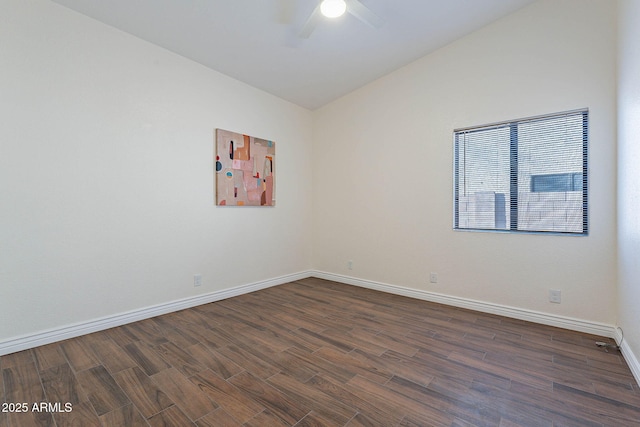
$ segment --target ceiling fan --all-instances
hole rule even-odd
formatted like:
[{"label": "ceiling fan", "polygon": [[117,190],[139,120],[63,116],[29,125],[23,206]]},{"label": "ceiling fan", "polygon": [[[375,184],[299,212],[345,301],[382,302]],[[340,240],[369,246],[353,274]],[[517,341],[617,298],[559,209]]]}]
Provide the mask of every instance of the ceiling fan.
[{"label": "ceiling fan", "polygon": [[380,28],[384,23],[384,21],[358,0],[321,0],[317,5],[298,34],[299,37],[305,39],[309,38],[323,16],[329,18],[336,18],[343,15],[345,12],[349,13],[366,24],[374,28]]}]

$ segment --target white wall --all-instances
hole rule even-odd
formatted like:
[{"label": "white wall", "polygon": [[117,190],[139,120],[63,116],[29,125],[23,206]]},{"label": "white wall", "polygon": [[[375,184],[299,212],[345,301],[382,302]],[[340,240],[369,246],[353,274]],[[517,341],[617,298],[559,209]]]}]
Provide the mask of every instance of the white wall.
[{"label": "white wall", "polygon": [[[314,263],[319,271],[539,312],[613,325],[616,319],[616,179],[615,175],[616,157],[616,61],[615,2],[577,0],[542,0],[459,40],[317,111],[314,124]],[[452,132],[455,128],[582,108],[590,108],[590,236],[586,237],[459,232],[452,231]],[[562,290],[562,304],[548,303],[548,289]],[[429,271],[439,274],[439,284],[429,284]],[[347,270],[347,260],[353,260],[353,270]]]},{"label": "white wall", "polygon": [[[2,0],[0,18],[0,287],[0,341],[162,303],[309,270],[311,266],[311,173],[312,113],[243,84],[190,61],[45,0]],[[214,206],[213,134],[218,127],[276,141],[277,205],[273,208],[224,208]],[[193,288],[193,274],[203,274],[203,287]]]},{"label": "white wall", "polygon": [[[619,2],[619,44],[618,83],[618,249],[619,262],[618,323],[624,332],[624,341],[629,347],[636,358],[640,359],[640,139],[640,26],[640,2],[633,0],[624,0]],[[640,381],[640,366],[637,359],[635,367],[636,378]]]}]

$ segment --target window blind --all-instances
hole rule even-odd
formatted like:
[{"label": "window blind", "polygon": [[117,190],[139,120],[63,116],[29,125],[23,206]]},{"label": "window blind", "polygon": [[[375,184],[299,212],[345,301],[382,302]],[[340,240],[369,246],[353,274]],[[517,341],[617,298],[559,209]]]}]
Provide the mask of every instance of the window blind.
[{"label": "window blind", "polygon": [[546,232],[588,235],[588,151],[588,110],[580,110],[457,130],[454,131],[454,229],[489,230],[523,232]]}]

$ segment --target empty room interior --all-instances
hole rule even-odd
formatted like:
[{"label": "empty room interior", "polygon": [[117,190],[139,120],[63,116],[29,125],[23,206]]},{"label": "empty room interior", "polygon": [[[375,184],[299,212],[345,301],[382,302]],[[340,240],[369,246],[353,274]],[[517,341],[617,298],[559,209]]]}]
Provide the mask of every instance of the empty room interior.
[{"label": "empty room interior", "polygon": [[[640,2],[633,0],[346,1],[346,14],[331,21],[313,9],[319,1],[233,0],[0,0],[0,427],[32,425],[640,426]],[[578,115],[579,166],[577,171],[532,173],[525,195],[522,190],[506,190],[506,207],[491,193],[491,226],[473,220],[471,209],[487,208],[480,196],[462,196],[462,181],[485,178],[463,174],[461,139],[507,125],[506,168],[524,164],[524,154],[514,155],[514,130],[518,124],[542,122],[551,115]],[[217,140],[221,130],[268,142],[274,190],[267,196],[269,206],[228,206],[220,202]],[[545,193],[577,193],[577,229],[522,228],[529,211]],[[464,162],[464,174],[475,165],[472,154]]]}]

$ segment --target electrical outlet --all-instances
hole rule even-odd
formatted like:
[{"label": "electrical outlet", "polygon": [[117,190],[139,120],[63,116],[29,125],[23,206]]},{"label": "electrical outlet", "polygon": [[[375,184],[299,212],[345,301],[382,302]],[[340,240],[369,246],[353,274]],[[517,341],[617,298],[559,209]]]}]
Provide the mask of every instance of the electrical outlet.
[{"label": "electrical outlet", "polygon": [[198,287],[202,285],[202,275],[198,274],[195,274],[193,280],[194,287]]},{"label": "electrical outlet", "polygon": [[430,283],[438,283],[438,277],[437,273],[431,272],[429,277],[430,279]]},{"label": "electrical outlet", "polygon": [[350,259],[347,263],[347,267],[349,270],[353,270],[353,261],[351,260]]},{"label": "electrical outlet", "polygon": [[561,291],[559,290],[554,290],[550,289],[549,292],[549,302],[559,304],[561,303]]}]

